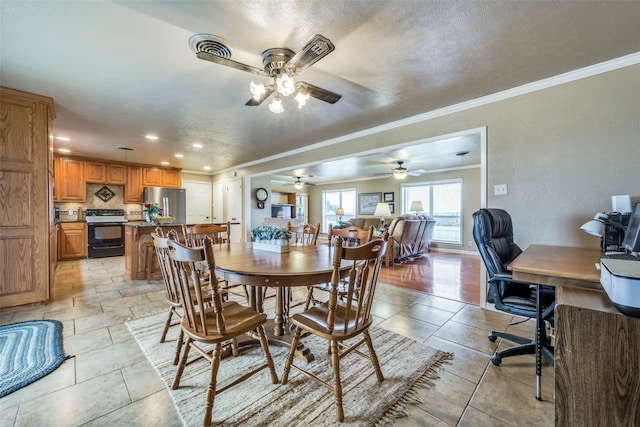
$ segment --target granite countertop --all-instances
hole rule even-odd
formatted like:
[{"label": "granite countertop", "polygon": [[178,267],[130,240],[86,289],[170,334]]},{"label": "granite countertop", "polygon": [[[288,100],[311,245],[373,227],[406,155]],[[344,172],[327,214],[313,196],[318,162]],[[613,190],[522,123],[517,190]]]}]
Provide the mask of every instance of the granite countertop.
[{"label": "granite countertop", "polygon": [[86,220],[60,220],[56,221],[56,224],[61,223],[86,223]]},{"label": "granite countertop", "polygon": [[126,227],[141,228],[154,228],[158,226],[163,227],[180,227],[183,225],[178,223],[162,224],[150,224],[145,221],[140,220],[138,221],[130,221],[124,224]]}]

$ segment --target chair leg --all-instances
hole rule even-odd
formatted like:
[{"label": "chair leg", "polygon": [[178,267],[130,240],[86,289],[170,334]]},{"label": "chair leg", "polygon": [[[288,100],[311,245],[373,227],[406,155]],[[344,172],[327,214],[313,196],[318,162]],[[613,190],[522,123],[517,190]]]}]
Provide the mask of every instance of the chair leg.
[{"label": "chair leg", "polygon": [[170,326],[171,320],[174,312],[174,308],[172,306],[169,310],[168,317],[164,325],[162,333],[160,340],[160,343],[164,343],[166,338],[166,335]]},{"label": "chair leg", "polygon": [[179,387],[181,376],[185,368],[191,344],[192,338],[188,337],[184,345],[183,354],[178,365],[175,377],[173,382],[171,388],[175,390]]},{"label": "chair leg", "polygon": [[215,345],[212,356],[210,371],[210,380],[207,391],[205,413],[203,422],[203,426],[210,426],[211,424],[214,401],[216,393],[217,379],[217,374],[220,363],[222,344],[220,343]]},{"label": "chair leg", "polygon": [[339,423],[344,421],[344,413],[342,399],[342,388],[340,374],[340,357],[338,351],[338,344],[336,340],[332,340],[330,344],[331,346],[332,362],[334,374],[334,393],[336,408],[336,419]]},{"label": "chair leg", "polygon": [[312,302],[315,306],[315,301],[313,297],[313,286],[308,286],[307,289],[307,297],[304,309],[304,311],[308,310]]},{"label": "chair leg", "polygon": [[260,326],[257,330],[258,330],[259,337],[262,348],[265,355],[265,359],[270,372],[271,380],[273,384],[278,384],[278,379],[274,364],[272,357],[270,353],[269,346],[265,331],[264,326]]},{"label": "chair leg", "polygon": [[281,380],[281,384],[286,384],[288,380],[288,377],[293,360],[294,355],[300,339],[302,329],[299,327],[297,327],[293,338],[291,344],[290,350],[287,357],[284,369]]},{"label": "chair leg", "polygon": [[368,330],[365,330],[363,333],[365,339],[371,356],[371,360],[377,376],[378,382],[384,382],[384,377],[382,373],[376,353],[374,349],[372,341]]},{"label": "chair leg", "polygon": [[177,338],[176,350],[174,358],[173,364],[176,365],[179,363],[180,353],[183,345],[184,339],[184,332],[181,328],[179,335],[178,340]]}]

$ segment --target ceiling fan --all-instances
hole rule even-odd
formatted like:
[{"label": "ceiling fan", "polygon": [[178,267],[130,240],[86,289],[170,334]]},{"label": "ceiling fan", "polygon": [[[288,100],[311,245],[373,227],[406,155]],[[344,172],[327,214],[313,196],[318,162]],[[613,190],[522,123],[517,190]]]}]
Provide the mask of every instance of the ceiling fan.
[{"label": "ceiling fan", "polygon": [[424,169],[414,170],[416,171],[410,171],[404,167],[403,166],[404,161],[397,161],[398,165],[398,167],[392,169],[393,176],[398,179],[403,179],[407,177],[405,176],[419,176],[426,172]]},{"label": "ceiling fan", "polygon": [[306,182],[302,181],[301,176],[295,176],[296,180],[292,183],[286,184],[284,185],[287,186],[293,185],[296,189],[301,189],[305,187],[303,186],[314,186],[315,184],[308,182]]},{"label": "ceiling fan", "polygon": [[196,54],[198,58],[258,75],[273,78],[270,84],[256,84],[252,81],[250,85],[250,90],[253,96],[245,105],[250,106],[258,106],[275,91],[276,95],[269,107],[272,112],[277,113],[284,111],[280,95],[285,97],[296,93],[295,98],[300,109],[305,103],[311,97],[333,104],[340,99],[341,95],[306,82],[296,81],[292,78],[298,75],[333,51],[335,47],[329,39],[319,34],[315,35],[301,50],[296,53],[286,48],[271,48],[262,52],[263,64],[263,69],[241,63],[231,59],[231,49],[225,40],[217,36],[203,33],[198,33],[189,38],[189,46]]}]

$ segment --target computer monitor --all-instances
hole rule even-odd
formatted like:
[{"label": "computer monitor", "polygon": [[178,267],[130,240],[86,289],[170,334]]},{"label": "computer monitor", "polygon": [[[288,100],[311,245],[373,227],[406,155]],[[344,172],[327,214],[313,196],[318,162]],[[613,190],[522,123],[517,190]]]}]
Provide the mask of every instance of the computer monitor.
[{"label": "computer monitor", "polygon": [[640,252],[640,202],[637,202],[635,205],[631,215],[625,232],[625,236],[622,245],[627,253],[634,252]]}]

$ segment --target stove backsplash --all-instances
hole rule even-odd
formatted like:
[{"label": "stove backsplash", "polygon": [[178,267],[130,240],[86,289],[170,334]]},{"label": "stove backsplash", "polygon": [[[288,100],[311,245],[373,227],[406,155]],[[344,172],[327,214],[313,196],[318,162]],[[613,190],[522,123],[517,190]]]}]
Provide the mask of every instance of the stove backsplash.
[{"label": "stove backsplash", "polygon": [[[86,203],[77,203],[71,202],[57,203],[53,204],[60,209],[60,221],[69,221],[84,220],[84,212],[88,209],[123,209],[125,213],[125,218],[131,221],[144,219],[141,204],[124,204],[124,186],[116,185],[94,184],[86,184]],[[105,186],[114,193],[113,197],[105,202],[96,194]]]}]

